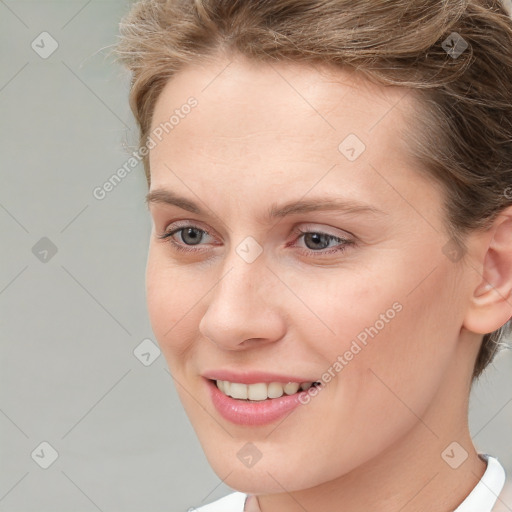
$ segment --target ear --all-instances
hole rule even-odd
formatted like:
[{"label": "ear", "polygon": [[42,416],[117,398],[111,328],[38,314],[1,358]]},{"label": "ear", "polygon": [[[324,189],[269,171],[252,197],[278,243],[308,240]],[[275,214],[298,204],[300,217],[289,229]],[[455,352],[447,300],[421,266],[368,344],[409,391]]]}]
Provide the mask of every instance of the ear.
[{"label": "ear", "polygon": [[480,334],[485,334],[495,331],[505,324],[512,316],[512,207],[508,207],[499,214],[487,232],[488,236],[479,238],[484,246],[480,248],[481,259],[478,263],[481,270],[478,285],[474,288],[463,326],[468,330]]}]

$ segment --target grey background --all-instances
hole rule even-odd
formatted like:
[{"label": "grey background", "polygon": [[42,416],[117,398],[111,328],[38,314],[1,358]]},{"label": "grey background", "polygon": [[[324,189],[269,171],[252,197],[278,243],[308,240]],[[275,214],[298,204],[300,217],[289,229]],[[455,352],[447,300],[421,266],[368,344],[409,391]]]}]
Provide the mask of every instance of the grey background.
[{"label": "grey background", "polygon": [[[0,375],[0,511],[179,511],[216,499],[230,491],[211,470],[179,402],[163,356],[159,356],[146,311],[144,277],[150,221],[144,202],[146,186],[141,163],[103,200],[94,199],[93,190],[109,179],[130,157],[124,144],[135,146],[137,135],[128,105],[128,75],[108,56],[109,46],[115,42],[120,18],[130,8],[127,0],[59,0],[48,1],[0,0],[0,33],[2,48],[0,71],[1,151],[0,226],[1,230],[0,301],[1,350]],[[502,353],[472,392],[470,427],[479,450],[498,456],[512,476],[512,352]],[[52,43],[45,30],[59,45],[47,59],[38,55],[30,45],[45,38],[40,51],[49,51]],[[51,460],[51,449],[41,443],[48,442],[59,455],[46,470],[40,465]],[[133,352],[146,339],[143,351],[150,354],[138,357]]]}]

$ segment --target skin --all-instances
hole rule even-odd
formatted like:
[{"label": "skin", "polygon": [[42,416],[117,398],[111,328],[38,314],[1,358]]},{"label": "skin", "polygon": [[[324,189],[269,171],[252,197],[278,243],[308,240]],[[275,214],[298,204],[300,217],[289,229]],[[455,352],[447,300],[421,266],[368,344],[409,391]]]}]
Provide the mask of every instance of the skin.
[{"label": "skin", "polygon": [[[368,511],[448,511],[458,507],[486,470],[469,436],[467,413],[472,371],[483,333],[495,330],[511,316],[512,223],[510,210],[502,213],[490,229],[472,234],[467,238],[468,253],[462,260],[452,261],[443,250],[449,240],[444,220],[442,191],[408,154],[405,118],[414,114],[414,98],[406,89],[374,85],[348,71],[286,63],[256,64],[240,56],[222,56],[184,68],[165,86],[154,109],[153,129],[194,95],[199,104],[150,151],[151,190],[168,189],[204,207],[206,215],[189,212],[177,206],[157,201],[148,202],[153,224],[147,263],[147,302],[152,327],[172,373],[181,400],[213,469],[230,487],[259,497],[249,499],[246,509],[265,512],[326,511]],[[239,426],[226,421],[214,409],[200,374],[209,369],[228,368],[292,374],[316,381],[347,350],[358,334],[374,324],[396,302],[403,307],[308,405],[300,406],[282,420],[266,426]],[[316,211],[266,221],[265,214],[271,205],[324,196],[366,204],[379,212]],[[182,252],[158,235],[189,225],[208,231],[196,246],[180,231],[172,236],[175,243],[196,252]],[[357,160],[349,161],[337,147],[352,132],[367,146]],[[455,440],[469,456],[456,470],[449,466],[440,455]],[[264,251],[250,264],[239,256],[236,247],[250,235]],[[236,454],[249,441],[261,452],[261,459],[248,469]],[[352,243],[307,241],[296,229],[348,238]]]}]

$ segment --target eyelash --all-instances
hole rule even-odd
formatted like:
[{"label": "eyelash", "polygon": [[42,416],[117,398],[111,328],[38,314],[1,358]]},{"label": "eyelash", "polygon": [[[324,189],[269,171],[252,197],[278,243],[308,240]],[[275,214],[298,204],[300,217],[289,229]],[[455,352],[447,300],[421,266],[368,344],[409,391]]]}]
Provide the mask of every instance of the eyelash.
[{"label": "eyelash", "polygon": [[[304,235],[313,233],[327,236],[329,241],[334,240],[342,244],[333,249],[328,250],[322,249],[317,251],[305,248],[301,250],[309,255],[325,255],[335,253],[343,253],[349,245],[354,245],[353,241],[342,237],[338,237],[321,231],[305,230],[297,229],[296,231],[301,235],[295,240],[300,240]],[[186,225],[167,232],[157,237],[171,244],[178,251],[186,253],[192,253],[197,252],[201,249],[189,249],[185,246],[173,240],[172,236],[177,233],[181,232],[188,228],[193,228],[201,233],[212,236],[207,230],[199,228],[198,226],[192,225]],[[291,244],[287,244],[288,248]]]}]

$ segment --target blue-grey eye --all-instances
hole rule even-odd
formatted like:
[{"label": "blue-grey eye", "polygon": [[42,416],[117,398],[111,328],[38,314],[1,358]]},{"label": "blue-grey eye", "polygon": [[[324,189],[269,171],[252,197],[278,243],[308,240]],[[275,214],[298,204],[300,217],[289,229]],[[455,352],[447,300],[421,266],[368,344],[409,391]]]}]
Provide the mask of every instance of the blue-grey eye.
[{"label": "blue-grey eye", "polygon": [[323,233],[310,232],[303,235],[305,245],[312,250],[320,250],[325,248],[329,246],[329,242],[332,240],[341,240],[336,237]]},{"label": "blue-grey eye", "polygon": [[193,227],[186,228],[182,228],[175,232],[179,232],[183,242],[188,245],[196,245],[201,242],[204,235],[204,231]]}]

